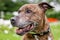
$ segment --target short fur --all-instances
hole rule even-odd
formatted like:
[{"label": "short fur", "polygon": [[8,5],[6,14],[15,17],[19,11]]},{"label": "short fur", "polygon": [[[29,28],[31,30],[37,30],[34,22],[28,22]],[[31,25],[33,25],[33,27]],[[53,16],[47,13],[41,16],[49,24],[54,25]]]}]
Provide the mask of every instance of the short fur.
[{"label": "short fur", "polygon": [[[43,2],[44,3],[36,4],[26,4],[24,5],[18,10],[19,14],[23,15],[20,17],[24,20],[25,20],[29,21],[27,20],[35,21],[39,24],[37,26],[33,31],[38,34],[41,32],[47,31],[48,27],[49,29],[50,27],[49,23],[45,14],[46,10],[49,9],[54,8],[52,6],[47,3]],[[37,40],[48,40],[48,37],[52,38],[50,39],[53,40],[52,34],[51,31],[47,34],[43,35],[38,35],[40,36],[36,35],[37,36]],[[36,40],[35,36],[29,33],[25,33],[23,36],[23,40]],[[27,14],[24,12],[28,9],[30,9],[32,11],[31,14]],[[32,17],[31,15],[32,13]],[[26,16],[27,15],[29,16]],[[19,19],[20,19],[20,18],[19,17]],[[18,20],[18,19],[17,18],[17,20]]]}]

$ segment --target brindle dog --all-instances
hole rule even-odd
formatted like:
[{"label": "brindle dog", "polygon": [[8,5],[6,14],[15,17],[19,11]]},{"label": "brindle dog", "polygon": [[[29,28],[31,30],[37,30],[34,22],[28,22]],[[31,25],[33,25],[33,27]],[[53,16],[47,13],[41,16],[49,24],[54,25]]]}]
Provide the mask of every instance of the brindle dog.
[{"label": "brindle dog", "polygon": [[18,27],[17,31],[16,29],[16,34],[25,36],[23,38],[23,40],[53,40],[52,34],[50,30],[49,24],[46,16],[45,15],[46,10],[49,9],[54,8],[52,6],[47,3],[43,2],[44,3],[36,4],[26,4],[21,7],[18,11],[18,16],[13,17],[11,20],[11,24],[14,26]]}]

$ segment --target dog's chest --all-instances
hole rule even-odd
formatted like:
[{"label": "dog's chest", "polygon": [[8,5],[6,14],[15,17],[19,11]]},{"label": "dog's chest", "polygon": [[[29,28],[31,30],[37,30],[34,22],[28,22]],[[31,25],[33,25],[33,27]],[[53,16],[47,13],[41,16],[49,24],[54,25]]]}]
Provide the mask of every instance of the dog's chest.
[{"label": "dog's chest", "polygon": [[[39,36],[34,35],[35,39],[36,40],[41,40],[37,37]],[[51,37],[49,37],[49,35],[47,40],[52,40]]]},{"label": "dog's chest", "polygon": [[35,35],[34,34],[35,39],[38,40],[39,40],[37,36]]},{"label": "dog's chest", "polygon": [[48,36],[48,40],[52,40],[51,37]]}]

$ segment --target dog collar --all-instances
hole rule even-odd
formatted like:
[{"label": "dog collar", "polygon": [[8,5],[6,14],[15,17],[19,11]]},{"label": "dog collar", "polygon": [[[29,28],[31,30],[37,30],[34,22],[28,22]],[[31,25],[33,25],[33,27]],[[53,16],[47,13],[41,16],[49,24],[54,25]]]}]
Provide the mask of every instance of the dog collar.
[{"label": "dog collar", "polygon": [[49,33],[50,32],[50,28],[48,28],[47,31],[41,32],[39,34],[34,32],[29,32],[30,34],[35,35],[44,35]]}]

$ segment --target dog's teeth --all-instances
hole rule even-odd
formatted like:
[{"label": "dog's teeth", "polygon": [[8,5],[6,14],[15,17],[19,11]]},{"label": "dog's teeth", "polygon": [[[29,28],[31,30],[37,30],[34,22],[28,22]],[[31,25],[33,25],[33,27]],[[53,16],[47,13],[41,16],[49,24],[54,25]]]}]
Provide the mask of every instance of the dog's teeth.
[{"label": "dog's teeth", "polygon": [[30,29],[31,29],[35,26],[32,25]]}]

